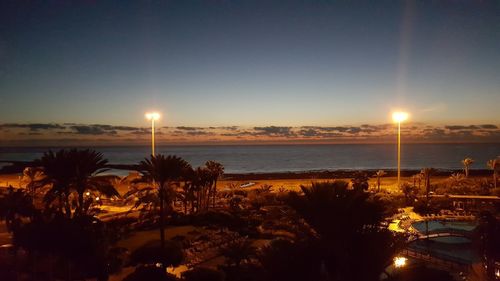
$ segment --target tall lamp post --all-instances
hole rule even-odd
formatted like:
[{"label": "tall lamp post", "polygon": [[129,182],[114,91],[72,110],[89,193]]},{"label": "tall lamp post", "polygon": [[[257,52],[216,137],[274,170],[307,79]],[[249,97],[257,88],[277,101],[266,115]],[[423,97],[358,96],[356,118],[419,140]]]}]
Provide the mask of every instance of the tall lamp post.
[{"label": "tall lamp post", "polygon": [[146,119],[150,120],[151,122],[151,146],[152,156],[155,156],[155,121],[159,120],[160,116],[161,115],[157,112],[150,112],[145,114]]},{"label": "tall lamp post", "polygon": [[397,162],[397,183],[398,187],[401,187],[400,183],[400,179],[401,159],[401,122],[402,122],[408,119],[408,113],[404,112],[394,112],[392,115],[393,121],[397,123],[398,125],[398,130],[397,151],[398,155]]}]

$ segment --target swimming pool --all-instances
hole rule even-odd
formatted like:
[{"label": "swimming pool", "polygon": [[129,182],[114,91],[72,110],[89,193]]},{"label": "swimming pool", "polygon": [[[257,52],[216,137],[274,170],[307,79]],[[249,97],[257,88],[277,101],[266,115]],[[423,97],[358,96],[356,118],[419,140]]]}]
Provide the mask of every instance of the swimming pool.
[{"label": "swimming pool", "polygon": [[[465,237],[448,236],[450,237],[436,237],[428,239],[418,240],[410,243],[409,248],[421,252],[425,252],[433,256],[463,264],[471,264],[480,260],[480,257],[474,248],[470,239]],[[423,221],[413,223],[412,226],[421,233],[425,234],[427,230],[430,233],[460,232],[463,233],[472,232],[477,228],[477,223],[473,221]]]},{"label": "swimming pool", "polygon": [[472,232],[477,227],[477,223],[473,221],[426,221],[428,222],[423,221],[419,221],[412,224],[415,229],[424,234],[427,230],[430,232],[444,232],[456,230],[461,231]]}]

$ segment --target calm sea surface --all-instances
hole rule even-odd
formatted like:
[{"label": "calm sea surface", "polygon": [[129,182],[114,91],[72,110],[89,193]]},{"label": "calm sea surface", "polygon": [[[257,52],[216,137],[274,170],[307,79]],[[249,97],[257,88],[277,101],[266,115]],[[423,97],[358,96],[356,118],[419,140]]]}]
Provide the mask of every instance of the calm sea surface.
[{"label": "calm sea surface", "polygon": [[[234,145],[200,146],[157,146],[157,153],[180,155],[194,166],[198,166],[209,160],[214,160],[222,163],[227,173],[274,172],[324,170],[347,169],[394,169],[396,165],[397,153],[396,146],[392,144],[336,144],[332,145]],[[480,169],[485,169],[487,160],[500,156],[500,144],[410,144],[402,146],[402,169],[420,169],[424,167],[430,167],[446,169],[458,169],[462,167],[460,161],[466,157],[471,157],[476,161],[471,168]],[[98,151],[102,152],[109,162],[115,164],[131,164],[139,162],[150,153],[150,146],[121,146],[119,147],[93,147]],[[0,149],[0,160],[32,160],[42,156],[44,151],[58,147],[5,147]]]}]

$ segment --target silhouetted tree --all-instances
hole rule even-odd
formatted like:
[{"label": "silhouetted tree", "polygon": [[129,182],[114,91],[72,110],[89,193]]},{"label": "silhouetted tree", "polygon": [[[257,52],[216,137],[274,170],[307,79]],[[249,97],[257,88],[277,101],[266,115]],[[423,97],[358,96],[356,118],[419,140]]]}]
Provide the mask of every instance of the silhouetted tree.
[{"label": "silhouetted tree", "polygon": [[213,176],[210,170],[205,167],[198,167],[194,172],[192,182],[192,186],[193,190],[196,194],[196,199],[197,205],[196,207],[197,211],[203,210],[207,210],[209,206],[210,192],[212,188],[213,182]]},{"label": "silhouetted tree", "polygon": [[215,202],[217,190],[217,182],[219,178],[223,175],[224,171],[224,166],[220,163],[213,161],[208,161],[204,164],[210,172],[212,176],[212,180],[213,182],[211,191],[213,207],[215,207]]},{"label": "silhouetted tree", "polygon": [[40,169],[32,167],[26,167],[23,171],[23,176],[22,180],[26,183],[25,187],[31,195],[33,203],[34,204],[36,190],[43,187],[43,186],[40,181],[43,177],[43,173]]},{"label": "silhouetted tree", "polygon": [[405,182],[401,185],[401,189],[405,197],[405,199],[407,203],[411,202],[415,199],[418,192],[418,189],[414,186],[410,185],[410,184]]},{"label": "silhouetted tree", "polygon": [[367,174],[363,172],[356,172],[351,180],[352,185],[353,189],[358,190],[366,190],[369,188],[369,184],[368,182],[369,178]]},{"label": "silhouetted tree", "polygon": [[274,281],[292,281],[315,280],[321,280],[322,272],[322,256],[320,248],[316,244],[311,241],[292,242],[287,240],[278,239],[271,242],[268,246],[264,247],[258,258],[266,274],[267,280]]},{"label": "silhouetted tree", "polygon": [[498,158],[492,159],[487,161],[487,166],[493,173],[493,180],[494,188],[497,188],[497,173],[499,169],[500,171],[500,157],[496,157]]},{"label": "silhouetted tree", "polygon": [[453,173],[449,178],[450,183],[452,186],[453,187],[462,185],[465,179],[465,176],[463,174],[459,173]]},{"label": "silhouetted tree", "polygon": [[426,195],[427,201],[429,200],[429,196],[431,187],[431,183],[430,182],[431,176],[437,171],[433,168],[425,168],[421,170],[421,174],[424,180],[425,186]]},{"label": "silhouetted tree", "polygon": [[467,179],[469,175],[470,166],[474,163],[474,160],[471,158],[466,158],[461,161],[462,165],[463,163],[465,176]]},{"label": "silhouetted tree", "polygon": [[377,179],[377,192],[380,192],[380,187],[381,181],[380,183],[381,176],[382,178],[385,174],[386,176],[386,172],[382,170],[378,170],[375,175]]},{"label": "silhouetted tree", "polygon": [[89,204],[84,201],[84,193],[88,190],[94,190],[109,197],[114,196],[120,196],[111,183],[112,176],[103,176],[99,175],[106,170],[107,160],[104,159],[101,153],[88,149],[80,150],[76,149],[66,150],[63,149],[56,152],[51,151],[47,152],[39,159],[35,161],[35,165],[42,169],[44,176],[39,182],[41,184],[51,186],[45,195],[44,199],[49,206],[56,198],[59,198],[60,213],[64,208],[64,212],[67,218],[72,217],[71,205],[69,201],[69,197],[74,190],[77,194],[78,198],[75,215],[85,215]]},{"label": "silhouetted tree", "polygon": [[24,224],[14,232],[13,239],[13,243],[16,248],[21,248],[31,254],[37,254],[46,257],[56,257],[56,262],[63,266],[55,266],[56,274],[59,278],[72,279],[98,278],[98,280],[107,280],[107,276],[112,272],[109,266],[110,251],[110,235],[105,225],[95,218],[88,216],[79,216],[71,219],[63,216],[48,217],[40,216],[31,222]]},{"label": "silhouetted tree", "polygon": [[416,188],[417,186],[420,191],[421,186],[421,182],[423,177],[421,173],[417,173],[419,174],[416,174],[412,176],[413,184]]},{"label": "silhouetted tree", "polygon": [[487,266],[487,273],[489,277],[494,278],[495,272],[494,273],[495,266],[495,262],[500,259],[500,224],[498,220],[494,215],[488,212],[481,212],[479,215],[479,223],[478,232],[480,236],[481,245],[480,246],[480,250],[484,259],[484,262]]},{"label": "silhouetted tree", "polygon": [[393,256],[399,249],[403,240],[395,236],[388,230],[380,227],[384,214],[384,207],[377,199],[369,198],[369,194],[359,190],[349,190],[347,182],[338,181],[319,183],[313,183],[311,187],[302,186],[303,196],[294,193],[290,194],[289,203],[319,235],[320,247],[318,253],[324,261],[325,266],[330,276],[334,276],[334,280],[376,280],[380,274],[391,260]]},{"label": "silhouetted tree", "polygon": [[80,215],[86,213],[88,207],[85,206],[84,197],[85,192],[89,190],[96,191],[108,197],[119,196],[119,194],[110,181],[115,177],[113,176],[99,175],[108,170],[106,167],[108,161],[104,159],[102,153],[88,149],[80,150],[75,149],[70,151],[69,156],[74,164],[74,188],[78,195],[78,206],[76,213]]},{"label": "silhouetted tree", "polygon": [[60,150],[56,152],[51,151],[45,152],[43,156],[39,159],[35,160],[35,165],[41,167],[45,176],[40,183],[51,187],[45,194],[44,199],[47,207],[57,198],[59,202],[58,207],[60,213],[63,213],[68,218],[72,216],[71,208],[69,198],[71,191],[71,186],[75,177],[74,172],[74,159],[72,159],[68,150]]},{"label": "silhouetted tree", "polygon": [[140,162],[140,170],[146,180],[148,180],[158,187],[159,208],[159,218],[161,247],[163,250],[165,243],[165,235],[164,231],[165,223],[165,204],[170,207],[172,201],[165,202],[165,199],[171,200],[176,198],[172,196],[166,197],[165,192],[172,192],[173,188],[171,185],[173,181],[179,181],[183,175],[183,172],[190,166],[186,161],[179,157],[175,156],[166,156],[159,154]]},{"label": "silhouetted tree", "polygon": [[0,219],[5,220],[8,231],[13,231],[17,229],[20,225],[23,218],[29,218],[35,216],[36,210],[33,205],[32,199],[26,190],[22,189],[15,189],[10,186],[6,195],[0,198]]}]

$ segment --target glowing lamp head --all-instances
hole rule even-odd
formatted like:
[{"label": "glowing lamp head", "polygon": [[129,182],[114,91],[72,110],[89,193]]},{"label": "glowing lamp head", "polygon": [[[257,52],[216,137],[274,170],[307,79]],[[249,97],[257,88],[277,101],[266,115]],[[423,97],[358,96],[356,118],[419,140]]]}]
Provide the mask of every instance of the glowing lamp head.
[{"label": "glowing lamp head", "polygon": [[407,258],[405,257],[399,256],[394,258],[394,265],[396,268],[400,268],[405,266],[407,262]]},{"label": "glowing lamp head", "polygon": [[408,113],[404,112],[394,112],[392,115],[392,117],[393,121],[397,123],[402,122],[408,119]]},{"label": "glowing lamp head", "polygon": [[160,114],[157,112],[149,112],[145,114],[145,117],[149,120],[153,120],[155,121],[159,119],[160,118]]}]

